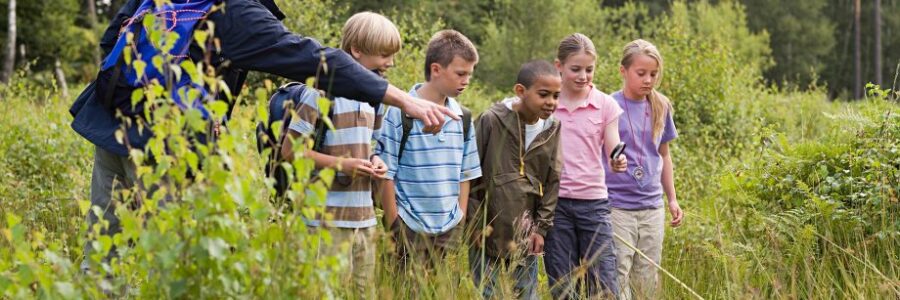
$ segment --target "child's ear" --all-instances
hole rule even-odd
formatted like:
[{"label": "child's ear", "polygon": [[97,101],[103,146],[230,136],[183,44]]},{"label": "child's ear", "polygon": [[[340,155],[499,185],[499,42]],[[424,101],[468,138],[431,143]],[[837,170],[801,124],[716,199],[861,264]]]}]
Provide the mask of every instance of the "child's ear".
[{"label": "child's ear", "polygon": [[514,85],[514,92],[519,99],[521,99],[524,97],[526,89],[528,89],[523,85],[518,83]]},{"label": "child's ear", "polygon": [[562,73],[562,65],[561,61],[557,58],[558,59],[554,59],[554,64],[557,70],[561,73]]},{"label": "child's ear", "polygon": [[620,65],[619,67],[619,71],[620,73],[623,77],[623,79],[625,75],[627,70],[626,69],[624,66]]},{"label": "child's ear", "polygon": [[434,62],[436,63],[430,63],[432,64],[429,66],[432,79],[435,75],[439,75],[442,70],[442,66],[438,63]]},{"label": "child's ear", "polygon": [[350,49],[351,49],[351,53],[350,53],[353,58],[357,60],[361,57],[363,53],[356,48],[351,46]]}]

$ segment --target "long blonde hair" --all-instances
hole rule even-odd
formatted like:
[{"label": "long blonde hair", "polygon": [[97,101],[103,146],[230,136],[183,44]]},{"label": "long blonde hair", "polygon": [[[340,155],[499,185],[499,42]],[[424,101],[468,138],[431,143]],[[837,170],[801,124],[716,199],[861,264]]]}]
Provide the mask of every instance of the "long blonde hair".
[{"label": "long blonde hair", "polygon": [[664,95],[656,90],[663,78],[663,59],[657,48],[651,43],[642,39],[637,39],[627,44],[623,49],[623,55],[620,64],[627,70],[633,62],[635,56],[639,54],[645,55],[657,61],[659,69],[657,78],[648,97],[651,105],[651,111],[653,127],[653,137],[658,138],[664,130],[666,115],[672,108],[670,100]]}]

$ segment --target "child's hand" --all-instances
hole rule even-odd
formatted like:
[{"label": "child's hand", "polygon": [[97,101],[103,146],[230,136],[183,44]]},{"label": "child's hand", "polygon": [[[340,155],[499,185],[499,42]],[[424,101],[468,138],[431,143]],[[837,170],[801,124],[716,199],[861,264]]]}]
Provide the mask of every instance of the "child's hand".
[{"label": "child's hand", "polygon": [[677,227],[680,226],[683,219],[683,212],[679,205],[677,201],[669,201],[669,210],[672,216],[672,220],[669,224],[673,227]]},{"label": "child's hand", "polygon": [[343,159],[341,162],[341,172],[348,175],[353,176],[367,176],[369,177],[374,176],[373,164],[367,160],[361,159]]},{"label": "child's hand", "polygon": [[385,176],[387,172],[387,167],[385,163],[383,161],[378,155],[374,155],[371,157],[371,161],[373,168],[373,177],[379,179],[385,179]]},{"label": "child's hand", "polygon": [[529,238],[530,242],[530,254],[535,255],[541,255],[543,254],[544,242],[544,237],[537,233],[532,233]]},{"label": "child's hand", "polygon": [[611,166],[613,171],[619,173],[621,173],[627,171],[627,160],[625,156],[620,154],[616,160],[611,162]]}]

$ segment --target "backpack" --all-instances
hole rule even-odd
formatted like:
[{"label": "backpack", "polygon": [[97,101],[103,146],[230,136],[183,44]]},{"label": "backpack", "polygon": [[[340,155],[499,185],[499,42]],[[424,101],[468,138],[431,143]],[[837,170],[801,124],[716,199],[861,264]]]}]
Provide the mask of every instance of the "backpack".
[{"label": "backpack", "polygon": [[[265,167],[266,174],[272,176],[275,180],[276,195],[280,198],[289,187],[288,174],[281,164],[284,160],[281,156],[281,146],[286,138],[289,125],[292,119],[292,115],[289,110],[295,110],[299,108],[300,102],[307,89],[306,85],[298,82],[292,82],[279,87],[270,98],[268,105],[268,119],[264,124],[262,121],[258,122],[256,130],[257,136],[257,147],[260,154],[267,150],[271,150],[266,160]],[[325,131],[324,126],[318,123],[325,123],[317,121],[316,126],[316,138],[314,149],[320,149],[321,143],[324,139],[324,134],[317,134]],[[280,136],[276,136],[272,128],[277,121],[282,121]],[[329,112],[329,119],[333,114]]]},{"label": "backpack", "polygon": [[[399,163],[401,159],[406,145],[412,129],[414,119],[401,112],[402,118],[401,124],[403,131],[400,143],[398,154],[397,162]],[[470,110],[460,105],[462,112],[463,113],[461,117],[463,124],[463,134],[464,142],[468,142],[470,140],[469,135],[470,129],[472,122],[472,115]]]},{"label": "backpack", "polygon": [[[147,83],[154,81],[172,85],[171,97],[176,105],[182,109],[194,108],[199,110],[205,119],[210,119],[210,113],[203,105],[203,99],[209,94],[204,86],[195,82],[187,72],[182,72],[179,80],[175,83],[174,71],[167,67],[171,64],[179,64],[187,58],[190,46],[194,41],[193,37],[195,28],[201,24],[216,3],[222,0],[171,0],[157,7],[154,0],[142,0],[132,17],[124,21],[118,39],[109,54],[103,59],[96,83],[96,89],[99,94],[100,103],[112,111],[119,110],[129,116],[137,116],[143,114],[143,104],[132,105],[132,91],[142,87]],[[159,20],[164,20],[166,31],[177,33],[179,37],[165,55],[153,43],[144,30],[143,22],[145,15],[154,15]],[[141,58],[146,66],[143,70],[137,71],[135,61],[126,64],[124,50],[130,46],[132,59]],[[153,66],[149,59],[162,55],[170,57],[160,70]],[[128,33],[132,33],[134,37],[132,44],[127,42]],[[186,93],[191,88],[200,93]]]},{"label": "backpack", "polygon": [[[257,135],[257,145],[260,155],[267,149],[271,150],[267,158],[265,166],[266,174],[270,174],[275,180],[276,195],[280,197],[290,188],[287,171],[280,164],[285,161],[281,156],[281,146],[287,136],[288,128],[293,116],[287,109],[296,111],[300,106],[300,101],[308,89],[307,85],[297,82],[290,82],[278,88],[270,98],[268,105],[269,118],[265,123],[259,122],[256,129]],[[312,135],[314,142],[311,150],[321,153],[325,138],[328,128],[323,118],[317,118]],[[280,136],[276,136],[271,127],[278,121],[282,121]],[[334,118],[334,109],[330,109],[327,115],[330,120]],[[375,108],[376,115],[380,107],[380,103]]]}]

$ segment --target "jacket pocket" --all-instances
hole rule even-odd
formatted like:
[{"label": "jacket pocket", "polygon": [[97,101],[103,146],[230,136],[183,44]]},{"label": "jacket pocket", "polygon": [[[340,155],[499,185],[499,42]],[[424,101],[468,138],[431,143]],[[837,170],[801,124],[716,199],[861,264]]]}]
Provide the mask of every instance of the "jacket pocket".
[{"label": "jacket pocket", "polygon": [[501,256],[512,252],[521,250],[522,242],[533,226],[532,213],[535,207],[536,200],[539,195],[538,187],[533,184],[533,180],[516,172],[496,174],[492,177],[486,202],[488,224],[493,228],[487,238],[488,240],[486,247],[489,254]]}]

